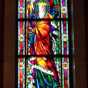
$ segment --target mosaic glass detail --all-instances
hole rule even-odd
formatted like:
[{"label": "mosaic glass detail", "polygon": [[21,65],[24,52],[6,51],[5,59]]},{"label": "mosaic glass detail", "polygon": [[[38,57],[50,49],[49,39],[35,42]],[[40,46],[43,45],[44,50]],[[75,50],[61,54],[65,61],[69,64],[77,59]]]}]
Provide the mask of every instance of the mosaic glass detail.
[{"label": "mosaic glass detail", "polygon": [[68,18],[68,8],[67,4],[68,2],[67,1],[69,0],[61,0],[61,18]]},{"label": "mosaic glass detail", "polygon": [[62,35],[61,34],[60,21],[59,21],[53,20],[55,21],[51,21],[50,26],[50,36],[51,50],[51,54],[56,55],[61,54],[61,45],[62,41],[61,43],[61,37]]},{"label": "mosaic glass detail", "polygon": [[[26,82],[26,87],[29,88],[58,88],[62,85],[60,84],[61,78],[61,59],[60,58],[56,58],[42,57],[30,57],[29,59],[28,57],[27,64],[27,68],[26,66],[27,70],[27,72],[26,72],[27,74],[26,77],[27,75],[26,79],[27,77]],[[52,61],[55,60],[55,62]]]},{"label": "mosaic glass detail", "polygon": [[25,58],[18,58],[18,88],[25,88]]},{"label": "mosaic glass detail", "polygon": [[25,53],[25,22],[19,21],[18,24],[18,55],[24,55]]},{"label": "mosaic glass detail", "polygon": [[34,19],[42,19],[40,18],[44,19],[49,18],[47,19],[58,18],[60,17],[60,0],[27,0],[26,6],[27,6],[26,14],[27,18]]},{"label": "mosaic glass detail", "polygon": [[63,58],[62,59],[62,88],[69,88],[69,58],[65,58],[67,57]]},{"label": "mosaic glass detail", "polygon": [[24,18],[25,18],[25,0],[18,0],[18,17],[19,19]]},{"label": "mosaic glass detail", "polygon": [[61,24],[61,29],[62,41],[62,54],[67,55],[69,54],[69,47],[68,34],[68,21],[62,21]]},{"label": "mosaic glass detail", "polygon": [[41,21],[35,22],[37,21],[31,21],[33,22],[28,22],[27,27],[27,33],[26,31],[27,35],[27,41],[26,39],[27,43],[27,51],[29,55],[46,55],[50,54],[50,44],[49,39],[50,41],[49,33],[50,29],[49,22],[47,21]]},{"label": "mosaic glass detail", "polygon": [[20,88],[70,88],[70,80],[69,76],[70,72],[70,64],[69,59],[73,59],[71,58],[70,57],[70,51],[69,47],[71,48],[69,39],[71,39],[69,35],[70,26],[69,28],[68,4],[68,0],[18,0],[17,5],[17,29],[17,49],[18,51],[16,52],[18,64],[17,62],[17,70],[17,87]]},{"label": "mosaic glass detail", "polygon": [[60,22],[55,20],[53,21],[33,21],[27,22],[26,36],[27,54],[30,55],[43,55],[54,54],[52,55],[56,54],[54,55],[59,54],[68,55],[69,51],[68,46],[69,48],[68,43],[68,22],[65,21],[61,23],[61,29],[60,26]]}]

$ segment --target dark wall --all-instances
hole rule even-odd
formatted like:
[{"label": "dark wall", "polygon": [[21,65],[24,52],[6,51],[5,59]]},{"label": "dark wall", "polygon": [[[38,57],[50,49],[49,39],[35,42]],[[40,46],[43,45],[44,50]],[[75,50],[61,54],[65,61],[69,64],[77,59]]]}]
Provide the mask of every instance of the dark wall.
[{"label": "dark wall", "polygon": [[[85,20],[85,35],[86,39],[85,37],[86,45],[86,63],[87,69],[88,67],[88,5],[87,0],[85,0],[85,11],[84,9],[85,13],[85,18],[84,16]],[[86,76],[87,80],[87,84],[88,83],[88,68],[87,70],[87,78]],[[88,87],[88,84],[87,85]]]},{"label": "dark wall", "polygon": [[16,0],[5,0],[5,7],[4,14],[5,12],[4,21],[4,64],[3,69],[4,67],[3,72],[3,76],[4,74],[3,79],[3,88],[15,88],[15,35],[16,37],[15,33],[17,29],[16,28],[16,15],[15,17],[16,11]]},{"label": "dark wall", "polygon": [[3,24],[4,20],[3,22],[4,15],[3,17],[4,11],[4,7],[3,9],[4,3],[4,1],[2,0],[0,0],[0,87],[2,87],[3,77],[3,36],[4,30],[3,26],[4,22]]},{"label": "dark wall", "polygon": [[85,19],[85,6],[84,8],[85,5],[84,4],[85,0],[74,0],[74,24],[75,38],[75,64],[76,62],[75,67],[76,67],[75,70],[75,79],[76,87],[79,88],[88,88],[87,85],[87,60],[86,62],[87,55],[86,50],[87,52],[86,39],[86,30],[88,29],[85,29],[86,20]]},{"label": "dark wall", "polygon": [[[5,8],[4,12],[5,14],[4,19],[4,40],[3,38],[4,46],[4,55],[3,72],[3,88],[15,88],[15,41],[16,43],[15,39],[16,33],[15,33],[17,29],[16,28],[16,16],[15,18],[16,10],[16,0],[5,0]],[[75,88],[87,88],[87,75],[86,71],[87,73],[86,64],[87,66],[86,55],[87,55],[86,52],[86,39],[85,41],[86,37],[85,27],[84,10],[84,0],[72,0],[74,1],[73,4],[73,15],[74,13],[73,17],[74,21],[73,23],[74,23],[73,27],[74,25],[75,41],[75,53],[74,57],[75,65]],[[0,34],[2,34],[3,32],[1,33]],[[0,41],[1,43],[1,39]]]}]

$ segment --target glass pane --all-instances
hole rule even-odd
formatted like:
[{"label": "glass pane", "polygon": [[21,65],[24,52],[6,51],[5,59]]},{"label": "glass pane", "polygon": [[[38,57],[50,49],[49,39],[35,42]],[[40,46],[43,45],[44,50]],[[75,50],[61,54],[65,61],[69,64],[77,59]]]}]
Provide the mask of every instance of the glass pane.
[{"label": "glass pane", "polygon": [[18,88],[25,88],[25,58],[18,58]]},{"label": "glass pane", "polygon": [[68,11],[67,8],[68,10],[67,5],[67,0],[61,0],[61,18],[68,18]]},{"label": "glass pane", "polygon": [[60,88],[58,87],[62,88],[60,87],[61,85],[61,59],[57,57],[53,58],[47,57],[30,57],[29,59],[28,57],[27,63],[26,70],[27,68],[26,73],[27,74],[26,77],[27,75],[26,79],[27,77],[26,82],[26,88]]},{"label": "glass pane", "polygon": [[62,88],[69,88],[69,58],[62,58]]},{"label": "glass pane", "polygon": [[53,20],[55,21],[51,21],[50,26],[50,37],[51,49],[51,53],[54,55],[61,54],[61,37],[62,35],[61,34],[60,21]]},{"label": "glass pane", "polygon": [[27,22],[27,26],[26,37],[27,53],[29,55],[49,55],[50,53],[50,39],[49,34],[50,28],[49,24],[51,24],[47,21],[29,21],[31,22]]},{"label": "glass pane", "polygon": [[[52,55],[50,54],[55,55],[60,54],[67,55],[69,54],[69,50],[68,46],[69,48],[68,44],[69,46],[68,42],[69,44],[68,39],[68,22],[66,21],[62,21],[62,22],[54,20],[55,21],[33,21],[27,22],[26,37],[26,45],[27,49],[25,50],[27,50],[27,54],[30,55],[50,55],[48,54]],[[60,25],[61,22],[61,27]]]},{"label": "glass pane", "polygon": [[19,21],[18,22],[18,55],[24,55],[25,53],[25,22]]},{"label": "glass pane", "polygon": [[60,0],[27,0],[27,5],[26,3],[27,9],[26,14],[27,18],[34,19],[39,19],[43,18],[44,19],[49,18],[47,19],[51,18],[49,19],[55,18],[59,18],[60,16]]},{"label": "glass pane", "polygon": [[68,34],[68,21],[62,21],[61,24],[61,28],[62,40],[62,54],[67,55],[69,54],[69,47]]},{"label": "glass pane", "polygon": [[18,18],[24,18],[25,16],[25,0],[18,0]]},{"label": "glass pane", "polygon": [[[68,0],[18,0],[18,23],[18,46],[18,57],[21,57],[19,58],[18,59],[18,76],[18,88],[68,88],[70,87],[69,80],[69,57],[64,57],[67,55],[69,55],[69,44],[68,25],[68,10],[67,6]],[[64,18],[66,19],[63,19]]]}]

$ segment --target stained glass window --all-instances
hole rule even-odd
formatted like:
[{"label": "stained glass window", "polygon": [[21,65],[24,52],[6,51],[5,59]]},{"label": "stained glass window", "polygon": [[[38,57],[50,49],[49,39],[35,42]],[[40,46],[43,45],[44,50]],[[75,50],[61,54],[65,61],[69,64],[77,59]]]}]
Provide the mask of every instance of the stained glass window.
[{"label": "stained glass window", "polygon": [[70,14],[69,7],[70,9],[69,1],[71,0],[18,0],[17,5],[18,5],[17,12],[17,50],[16,54],[17,58],[17,68],[16,72],[17,76],[17,88],[72,88],[70,84],[71,75],[72,71],[69,70],[71,70],[72,62],[72,52],[71,31]]}]

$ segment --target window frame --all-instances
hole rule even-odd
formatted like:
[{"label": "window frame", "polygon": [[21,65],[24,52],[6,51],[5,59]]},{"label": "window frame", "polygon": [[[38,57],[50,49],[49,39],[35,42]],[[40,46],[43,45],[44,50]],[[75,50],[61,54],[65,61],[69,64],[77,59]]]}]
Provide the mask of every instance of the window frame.
[{"label": "window frame", "polygon": [[[15,49],[15,36],[16,22],[15,24],[16,18],[15,14],[16,10],[15,12],[16,6],[16,4],[14,0],[5,0],[5,9],[4,24],[4,42],[3,40],[4,44],[4,56],[3,71],[3,87],[6,88],[8,85],[8,88],[15,88],[15,62],[14,64],[15,60],[15,54],[14,56],[15,52],[14,53]],[[73,18],[74,20],[74,27],[75,39],[73,40],[77,41],[77,36],[79,40],[80,38],[79,42],[81,44],[80,47],[80,49],[77,45],[76,47],[74,56],[75,64],[75,76],[74,81],[77,83],[73,86],[75,86],[75,88],[87,88],[87,80],[85,80],[87,76],[86,73],[86,55],[85,50],[86,52],[86,46],[85,41],[86,43],[85,36],[85,31],[84,22],[85,24],[84,19],[84,9],[79,9],[82,8],[83,8],[83,1],[81,0],[82,1],[78,0],[74,0],[73,4],[74,12]],[[80,37],[81,35],[77,35],[82,33],[82,37]],[[78,24],[80,23],[80,25],[76,25]],[[8,70],[7,68],[8,66]],[[79,79],[80,77],[80,81]],[[82,83],[83,82],[85,83]]]}]

